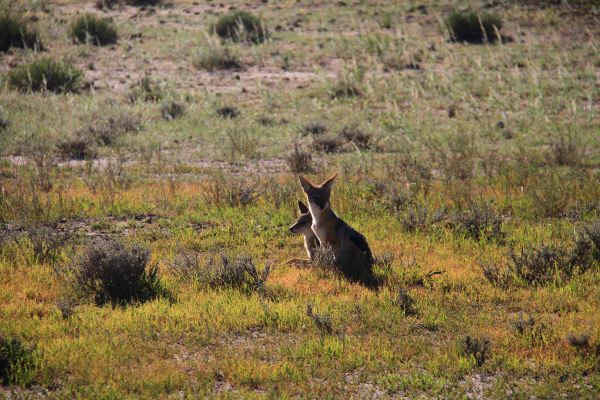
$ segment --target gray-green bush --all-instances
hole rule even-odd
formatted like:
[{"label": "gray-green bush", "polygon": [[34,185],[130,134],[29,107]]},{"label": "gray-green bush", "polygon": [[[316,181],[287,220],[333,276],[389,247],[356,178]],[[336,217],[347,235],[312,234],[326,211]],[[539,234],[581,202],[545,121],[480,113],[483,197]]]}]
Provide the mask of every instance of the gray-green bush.
[{"label": "gray-green bush", "polygon": [[247,255],[241,255],[234,258],[222,253],[215,257],[211,257],[204,265],[201,264],[197,253],[184,252],[177,255],[170,267],[172,272],[177,276],[185,280],[191,280],[213,289],[235,288],[250,292],[254,292],[265,293],[265,283],[268,278],[271,268],[267,264],[262,271],[259,271],[253,262],[251,257]]},{"label": "gray-green bush", "polygon": [[68,275],[76,292],[83,297],[91,297],[97,305],[109,304],[118,305],[148,301],[162,295],[168,298],[168,293],[160,281],[157,265],[149,265],[150,253],[148,249],[139,245],[127,246],[117,240],[98,239],[87,246],[84,252],[68,268]]},{"label": "gray-green bush", "polygon": [[79,85],[82,72],[68,62],[62,61],[56,61],[49,57],[45,57],[34,60],[30,63],[18,66],[8,73],[7,82],[10,88],[24,92],[45,90],[58,93],[74,92],[80,89]]}]

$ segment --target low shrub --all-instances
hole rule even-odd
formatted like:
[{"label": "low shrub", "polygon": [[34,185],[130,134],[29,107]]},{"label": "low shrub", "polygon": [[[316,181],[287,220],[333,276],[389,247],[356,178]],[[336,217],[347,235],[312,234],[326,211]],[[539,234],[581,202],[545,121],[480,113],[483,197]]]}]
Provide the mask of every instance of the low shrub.
[{"label": "low shrub", "polygon": [[581,164],[585,154],[585,149],[577,140],[573,134],[565,133],[561,133],[552,138],[549,144],[549,159],[553,160],[555,164],[562,166],[577,166]]},{"label": "low shrub", "polygon": [[427,206],[422,204],[418,204],[413,206],[408,206],[406,210],[401,217],[401,222],[405,231],[412,233],[426,231],[432,226],[443,220],[446,215],[446,209],[439,209],[433,210]]},{"label": "low shrub", "polygon": [[75,299],[68,297],[57,299],[56,306],[60,312],[63,319],[68,319],[74,314],[75,310],[78,305],[78,303]]},{"label": "low shrub", "polygon": [[55,61],[49,57],[45,57],[17,67],[8,73],[7,83],[10,88],[24,92],[45,90],[58,93],[71,92],[76,92],[79,88],[79,83],[82,72],[68,63]]},{"label": "low shrub", "polygon": [[[374,201],[379,202],[388,210],[395,213],[407,212],[410,207],[417,208],[417,201],[413,192],[404,186],[397,185],[396,183],[387,181],[376,181],[371,188],[370,193]],[[408,225],[404,228],[411,232],[420,226],[411,222],[413,221],[407,221]],[[408,216],[408,218],[413,218],[413,216]]]},{"label": "low shrub", "polygon": [[175,101],[172,101],[161,104],[161,115],[163,119],[168,120],[173,120],[182,116],[184,112],[185,108],[184,104],[180,102]]},{"label": "low shrub", "polygon": [[66,231],[59,231],[54,227],[42,225],[33,225],[26,227],[28,240],[32,247],[35,262],[40,263],[54,262],[58,260],[63,247],[68,244],[73,237],[73,233]]},{"label": "low shrub", "polygon": [[393,304],[397,307],[403,312],[405,316],[415,316],[419,314],[417,309],[415,308],[415,304],[414,300],[410,295],[407,290],[402,288],[398,292],[393,300]]},{"label": "low shrub", "polygon": [[579,351],[584,351],[590,349],[590,335],[584,333],[582,334],[569,333],[567,336],[567,342],[573,347]]},{"label": "low shrub", "polygon": [[[339,263],[331,246],[330,245],[320,246],[314,249],[311,265],[317,269],[319,276],[324,278],[335,277],[340,277],[346,279],[351,282],[358,283],[371,289],[376,290],[382,286],[386,277],[377,274],[373,267],[376,261],[371,258],[368,260],[367,265],[355,266],[349,266],[343,263]],[[382,269],[379,265],[374,267]]]},{"label": "low shrub", "polygon": [[157,102],[163,99],[165,95],[165,91],[163,85],[159,82],[154,81],[150,76],[146,74],[137,83],[132,86],[130,91],[129,98],[130,102],[135,102],[139,100],[146,102]]},{"label": "low shrub", "polygon": [[169,296],[158,277],[158,266],[149,264],[150,253],[148,249],[138,245],[127,246],[116,240],[110,240],[98,239],[90,244],[79,258],[68,267],[74,288],[82,297],[91,297],[97,305],[103,305],[109,303],[113,305],[124,305],[128,303],[144,302],[160,296]]},{"label": "low shrub", "polygon": [[240,114],[240,110],[233,106],[225,105],[226,106],[218,107],[216,111],[218,115],[224,118],[228,119],[232,119],[238,117]]},{"label": "low shrub", "polygon": [[69,31],[70,37],[76,42],[83,43],[87,43],[99,46],[116,43],[117,41],[117,33],[115,25],[107,18],[99,18],[92,14],[86,14],[76,18],[71,24]]},{"label": "low shrub", "polygon": [[5,117],[1,114],[0,115],[0,130],[5,130],[11,125],[11,121]]},{"label": "low shrub", "polygon": [[125,3],[129,5],[136,6],[154,6],[162,4],[162,0],[125,0]]},{"label": "low shrub", "polygon": [[551,245],[539,245],[526,247],[517,252],[511,247],[509,251],[509,257],[511,264],[510,269],[514,276],[525,283],[533,285],[542,285],[560,279],[564,281],[569,280],[576,275],[586,271],[592,266],[590,257],[591,251],[591,247],[590,243],[584,240],[578,240],[571,252],[564,248]]},{"label": "low shrub", "polygon": [[277,125],[277,121],[273,118],[269,116],[263,115],[261,116],[259,116],[256,120],[260,125],[265,127],[269,127]]},{"label": "low shrub", "polygon": [[366,150],[371,148],[373,144],[373,134],[366,132],[356,125],[345,125],[341,130],[338,135],[348,142],[353,143],[357,147],[361,149]]},{"label": "low shrub", "polygon": [[502,217],[492,205],[484,202],[472,202],[465,208],[457,210],[453,215],[452,219],[455,227],[458,231],[475,240],[502,240],[504,236],[502,229]]},{"label": "low shrub", "polygon": [[387,181],[395,182],[400,176],[401,180],[400,182],[407,186],[409,193],[415,194],[422,191],[426,196],[428,192],[433,180],[432,168],[430,164],[409,154],[403,154],[396,157],[392,163],[386,164],[386,171]]},{"label": "low shrub", "polygon": [[222,175],[218,175],[213,177],[212,177],[205,187],[204,194],[205,200],[217,206],[242,207],[252,204],[257,199],[256,185],[247,184],[243,179],[228,178]]},{"label": "low shrub", "polygon": [[312,146],[314,150],[326,153],[338,153],[343,151],[345,143],[343,139],[338,136],[332,135],[321,135],[313,137]]},{"label": "low shrub", "polygon": [[473,338],[467,335],[461,342],[461,349],[464,355],[468,357],[473,359],[478,367],[481,367],[491,355],[491,340],[488,338]]},{"label": "low shrub", "polygon": [[312,156],[311,152],[302,149],[296,142],[292,151],[287,154],[286,161],[288,166],[291,172],[296,173],[309,173],[313,172],[312,161]]},{"label": "low shrub", "polygon": [[364,83],[366,70],[364,66],[363,66],[355,62],[350,65],[343,68],[343,71],[339,74],[336,80],[326,82],[326,86],[327,92],[332,99],[341,99],[361,96],[364,91]]},{"label": "low shrub", "polygon": [[234,162],[240,159],[256,159],[259,155],[260,135],[262,132],[253,126],[242,127],[238,125],[226,129],[226,134],[225,141],[220,149],[230,162]]},{"label": "low shrub", "polygon": [[117,5],[119,4],[120,0],[96,0],[94,4],[97,9],[111,9]]},{"label": "low shrub", "polygon": [[11,47],[24,48],[42,49],[42,44],[38,34],[34,31],[29,29],[25,22],[5,9],[0,9],[0,52],[7,52]]},{"label": "low shrub", "polygon": [[220,17],[212,27],[212,31],[221,38],[231,40],[237,42],[244,42],[257,43],[264,42],[268,37],[268,32],[266,27],[260,19],[248,12],[239,10],[230,12]]},{"label": "low shrub", "polygon": [[207,47],[202,48],[194,61],[194,65],[198,68],[211,72],[218,70],[234,70],[241,69],[242,64],[237,55],[230,47],[222,44],[209,42]]},{"label": "low shrub", "polygon": [[534,318],[530,316],[524,317],[522,313],[519,313],[519,314],[518,318],[513,321],[512,320],[512,324],[517,333],[521,335],[525,334],[525,333],[533,328],[535,324],[535,320]]},{"label": "low shrub", "polygon": [[501,288],[505,289],[508,288],[513,280],[510,270],[506,268],[501,268],[497,263],[487,260],[481,259],[483,260],[479,260],[479,264],[482,270],[484,276],[492,286]]},{"label": "low shrub", "polygon": [[306,314],[315,324],[315,325],[319,330],[322,334],[332,335],[334,331],[331,315],[323,313],[318,313],[314,311],[313,306],[310,302],[307,306]]},{"label": "low shrub", "polygon": [[331,246],[326,245],[324,246],[320,246],[315,249],[314,252],[312,263],[313,266],[320,269],[332,271],[337,269],[336,262],[335,254]]},{"label": "low shrub", "polygon": [[595,221],[591,222],[584,227],[584,231],[586,236],[592,243],[594,247],[593,252],[593,256],[596,261],[600,262],[600,219]]},{"label": "low shrub", "polygon": [[171,267],[171,269],[175,275],[184,280],[192,280],[202,285],[215,289],[234,288],[252,292],[265,293],[265,284],[271,270],[270,265],[266,265],[262,271],[259,271],[249,255],[242,255],[232,258],[225,254],[210,258],[205,265],[201,265],[198,255],[193,253],[181,253],[175,259]]},{"label": "low shrub", "polygon": [[60,156],[64,159],[68,159],[81,160],[93,158],[96,156],[96,152],[93,147],[93,142],[89,138],[77,137],[71,137],[73,138],[68,138],[61,141],[57,144],[57,149]]},{"label": "low shrub", "polygon": [[301,127],[301,132],[303,136],[312,135],[320,135],[325,133],[328,131],[328,127],[324,123],[316,121],[314,121],[306,124]]},{"label": "low shrub", "polygon": [[459,134],[450,136],[446,145],[438,144],[433,146],[430,150],[430,156],[433,164],[437,166],[446,182],[453,181],[470,181],[474,176],[478,158],[479,148],[474,136],[460,132]]},{"label": "low shrub", "polygon": [[596,256],[596,250],[592,240],[584,234],[579,237],[572,245],[568,246],[545,245],[545,244],[532,245],[522,248],[518,251],[511,247],[508,254],[509,264],[501,268],[497,263],[487,260],[480,260],[479,263],[487,280],[494,286],[506,288],[513,284],[524,284],[537,286],[559,281],[565,282],[580,274],[585,273],[600,261]]},{"label": "low shrub", "polygon": [[0,334],[0,382],[2,385],[13,386],[11,385],[27,386],[32,382],[35,375],[36,367],[36,363],[33,354],[33,349],[23,344],[20,339],[15,337],[11,338]]},{"label": "low shrub", "polygon": [[455,10],[450,14],[446,20],[446,26],[450,33],[450,37],[452,41],[474,43],[493,42],[498,39],[499,32],[503,24],[501,18],[495,14],[483,13],[479,13],[469,10],[463,12]]},{"label": "low shrub", "polygon": [[105,146],[112,145],[120,137],[128,133],[138,132],[141,128],[141,120],[140,116],[115,104],[91,113],[81,128],[77,131],[75,140],[79,140],[86,143],[90,146],[95,144]]},{"label": "low shrub", "polygon": [[540,217],[553,218],[559,218],[564,216],[572,203],[574,190],[576,189],[577,181],[572,174],[555,171],[546,171],[535,175],[529,182],[527,194],[531,201],[533,213]]},{"label": "low shrub", "polygon": [[510,322],[515,331],[518,335],[527,339],[532,344],[543,344],[547,340],[548,328],[544,323],[537,321],[533,316],[524,316],[523,313],[519,313],[518,317]]},{"label": "low shrub", "polygon": [[156,6],[161,4],[163,0],[96,0],[95,4],[95,8],[102,9],[106,8],[111,9],[120,3],[135,6],[145,7],[146,6]]}]

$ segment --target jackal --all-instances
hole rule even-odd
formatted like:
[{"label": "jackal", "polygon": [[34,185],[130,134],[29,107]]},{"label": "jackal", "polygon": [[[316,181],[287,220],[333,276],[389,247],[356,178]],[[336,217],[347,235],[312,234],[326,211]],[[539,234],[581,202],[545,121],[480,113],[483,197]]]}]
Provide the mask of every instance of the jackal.
[{"label": "jackal", "polygon": [[336,174],[318,186],[313,184],[303,176],[299,175],[300,182],[308,200],[310,213],[312,217],[312,229],[322,246],[331,246],[334,252],[336,263],[342,272],[349,280],[361,282],[367,286],[374,287],[379,284],[372,271],[374,260],[366,238],[336,215],[331,208],[330,201],[331,191]]},{"label": "jackal", "polygon": [[[299,260],[305,262],[313,259],[314,255],[314,250],[321,244],[312,229],[312,217],[308,207],[300,201],[298,201],[298,206],[300,213],[300,215],[297,220],[289,229],[291,233],[301,233],[304,237],[304,243],[308,256],[309,260]],[[297,261],[297,259],[294,259],[287,262]]]}]

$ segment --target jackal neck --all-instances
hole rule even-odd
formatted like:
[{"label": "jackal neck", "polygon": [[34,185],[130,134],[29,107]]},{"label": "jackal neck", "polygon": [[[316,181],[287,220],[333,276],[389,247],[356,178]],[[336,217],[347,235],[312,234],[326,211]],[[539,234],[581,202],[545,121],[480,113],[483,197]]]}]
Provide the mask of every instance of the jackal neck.
[{"label": "jackal neck", "polygon": [[327,208],[326,210],[317,210],[314,214],[311,206],[311,212],[313,219],[313,225],[316,223],[323,223],[331,219],[336,219],[337,215],[335,213],[331,208]]}]

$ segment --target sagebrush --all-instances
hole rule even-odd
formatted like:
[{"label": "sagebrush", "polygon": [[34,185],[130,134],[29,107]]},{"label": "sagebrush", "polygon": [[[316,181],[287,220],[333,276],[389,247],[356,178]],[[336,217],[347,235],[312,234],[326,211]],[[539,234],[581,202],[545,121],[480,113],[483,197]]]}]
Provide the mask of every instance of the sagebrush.
[{"label": "sagebrush", "polygon": [[158,273],[158,266],[150,263],[150,253],[148,249],[139,245],[127,246],[115,239],[97,239],[88,245],[84,251],[68,268],[69,277],[76,292],[84,297],[91,297],[97,305],[109,304],[118,305],[147,301],[167,294],[160,280]]}]

